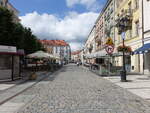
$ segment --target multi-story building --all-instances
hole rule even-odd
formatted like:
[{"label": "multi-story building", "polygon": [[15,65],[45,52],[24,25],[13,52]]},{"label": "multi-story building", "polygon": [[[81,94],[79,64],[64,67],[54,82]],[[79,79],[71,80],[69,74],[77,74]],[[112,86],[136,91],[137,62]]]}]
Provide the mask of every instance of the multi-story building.
[{"label": "multi-story building", "polygon": [[87,59],[86,63],[87,62],[90,63],[94,63],[95,61],[94,54],[96,51],[96,45],[95,41],[96,43],[95,38],[95,30],[96,30],[94,25],[91,31],[88,36],[88,38],[85,43],[84,52],[85,56]]},{"label": "multi-story building", "polygon": [[[104,63],[105,61],[105,57],[107,60],[107,54],[105,50],[105,44],[107,40],[107,36],[108,37],[112,38],[113,41],[115,46],[114,52],[111,57],[112,60],[109,60],[113,65],[119,67],[123,66],[123,61],[122,52],[118,52],[118,47],[122,47],[123,43],[123,37],[124,39],[125,47],[127,46],[131,48],[134,53],[134,55],[126,54],[125,56],[125,60],[126,68],[127,72],[138,73],[150,73],[150,59],[149,61],[150,53],[149,51],[150,49],[150,0],[107,0],[107,1],[104,7],[95,23],[94,27],[95,31],[95,42],[92,41],[90,37],[89,36],[86,42],[84,51],[90,59],[94,59],[95,58],[97,63],[97,59],[103,59]],[[88,52],[89,48],[92,47],[93,44],[95,44],[95,54],[94,51]],[[122,27],[125,26],[124,28]]]},{"label": "multi-story building", "polygon": [[82,50],[78,50],[71,53],[71,60],[73,60],[75,62],[81,61],[82,63],[82,54],[81,56]]},{"label": "multi-story building", "polygon": [[142,38],[142,46],[133,52],[138,55],[140,55],[138,54],[143,55],[143,73],[146,74],[150,74],[150,61],[149,56],[150,58],[150,53],[149,48],[150,50],[150,20],[149,22],[150,18],[150,0],[139,0],[140,15],[139,24],[140,27],[139,28],[140,37]]},{"label": "multi-story building", "polygon": [[[143,15],[143,36],[144,46],[146,43],[149,47],[150,49],[150,0],[142,0],[143,4],[142,2],[143,6],[142,5],[143,9],[143,13],[142,11]],[[144,58],[144,73],[146,74],[150,74],[150,51],[147,51],[147,53],[145,53]]]},{"label": "multi-story building", "polygon": [[0,6],[3,7],[7,8],[7,9],[13,13],[13,20],[16,24],[17,23],[21,20],[18,18],[19,12],[15,7],[14,9],[13,5],[7,0],[0,0]]},{"label": "multi-story building", "polygon": [[0,0],[0,6],[4,7],[8,6],[7,5],[8,0]]},{"label": "multi-story building", "polygon": [[107,38],[109,37],[113,39],[114,42],[115,40],[115,25],[114,27],[115,23],[115,8],[116,0],[107,0],[106,5],[104,7],[102,12],[104,16],[104,37]]},{"label": "multi-story building", "polygon": [[[105,60],[105,56],[107,55],[107,52],[105,50],[105,44],[107,40],[107,38],[109,38],[113,39],[114,42],[115,40],[115,17],[114,19],[115,11],[115,0],[108,0],[105,5],[99,16],[96,21],[94,27],[95,31],[94,36],[95,36],[93,40],[96,42],[94,42],[90,41],[92,39],[89,36],[88,39],[85,45],[85,48],[90,48],[86,45],[93,45],[94,43],[95,47],[94,50],[96,50],[89,53],[91,55],[87,55],[90,56],[90,61],[92,58],[92,63],[99,64],[100,62]],[[106,57],[107,60],[109,58],[107,57]],[[89,44],[89,40],[90,42]]]},{"label": "multi-story building", "polygon": [[[130,25],[131,29],[129,29],[124,32],[125,36],[125,44],[126,46],[130,46],[132,49],[132,51],[136,50],[137,48],[141,47],[142,43],[142,37],[140,35],[139,29],[141,28],[139,18],[140,18],[139,1],[140,0],[117,0],[116,3],[116,11],[115,15],[116,21],[119,18],[126,16],[131,18],[132,21],[131,22],[129,25]],[[140,54],[136,55],[130,55],[126,56],[126,68],[127,72],[143,73],[142,72],[143,68],[143,64],[142,55],[138,55]],[[116,29],[116,44],[117,46],[122,45],[122,35],[120,34],[118,29]],[[123,58],[121,57],[117,57],[115,63],[116,61],[116,65],[123,65],[122,63]]]},{"label": "multi-story building", "polygon": [[95,33],[95,39],[96,47],[96,51],[99,51],[104,48],[105,43],[105,39],[104,28],[104,16],[102,12],[97,19],[95,23],[95,30],[96,28]]},{"label": "multi-story building", "polygon": [[53,56],[59,60],[69,62],[71,58],[71,52],[70,45],[66,42],[63,40],[40,40],[40,42],[41,42],[48,53],[53,55]]}]

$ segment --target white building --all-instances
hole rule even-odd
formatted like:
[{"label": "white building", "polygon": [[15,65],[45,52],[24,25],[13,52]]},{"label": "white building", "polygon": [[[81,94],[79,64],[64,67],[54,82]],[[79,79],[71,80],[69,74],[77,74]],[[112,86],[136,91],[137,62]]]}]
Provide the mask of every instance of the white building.
[{"label": "white building", "polygon": [[[89,34],[87,39],[85,43],[85,45],[84,49],[85,47],[84,52],[85,56],[87,59],[94,60],[92,59],[91,59],[93,54],[91,54],[96,52],[96,47],[95,34],[95,26],[94,26]],[[91,62],[95,62],[93,61],[87,61],[90,63]]]},{"label": "white building", "polygon": [[143,47],[144,45],[144,47],[148,46],[149,47],[144,55],[144,74],[149,74],[150,72],[150,51],[148,51],[150,48],[150,0],[143,0],[143,29],[144,43]]},{"label": "white building", "polygon": [[143,72],[143,74],[150,74],[150,50],[149,52],[150,48],[150,0],[139,0],[140,12],[140,19],[138,20],[140,20],[139,24],[140,22],[139,29],[140,35],[142,42],[142,47],[140,47],[136,50],[133,52],[136,54],[143,54],[142,60],[141,60],[143,64],[142,70]]},{"label": "white building", "polygon": [[144,43],[150,43],[150,0],[143,0],[143,18],[144,22],[143,20],[144,24],[143,23],[144,26]]},{"label": "white building", "polygon": [[82,50],[78,50],[71,53],[71,60],[75,62],[81,61],[83,64],[83,59]]},{"label": "white building", "polygon": [[53,56],[59,60],[69,62],[71,58],[71,52],[70,45],[63,40],[40,40],[40,41],[44,46],[44,47],[48,53],[52,54]]}]

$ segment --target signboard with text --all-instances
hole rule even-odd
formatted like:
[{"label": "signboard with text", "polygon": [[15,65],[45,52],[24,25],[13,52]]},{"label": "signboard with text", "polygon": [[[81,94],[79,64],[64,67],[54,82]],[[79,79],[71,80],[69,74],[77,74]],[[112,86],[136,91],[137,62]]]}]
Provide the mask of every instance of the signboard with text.
[{"label": "signboard with text", "polygon": [[16,47],[12,46],[6,46],[0,45],[0,52],[17,52],[17,51]]}]

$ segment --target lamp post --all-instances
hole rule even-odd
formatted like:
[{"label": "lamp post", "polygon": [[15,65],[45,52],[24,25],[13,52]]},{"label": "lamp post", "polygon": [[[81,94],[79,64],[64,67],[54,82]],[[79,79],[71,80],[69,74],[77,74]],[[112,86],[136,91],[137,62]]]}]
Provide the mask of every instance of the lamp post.
[{"label": "lamp post", "polygon": [[124,13],[123,11],[121,16],[120,17],[118,13],[118,18],[116,20],[116,26],[118,29],[118,34],[120,35],[121,34],[122,38],[123,42],[122,40],[123,50],[122,49],[123,56],[123,68],[120,74],[121,76],[121,82],[127,82],[126,77],[126,71],[125,56],[125,42],[124,44],[125,40],[125,32],[128,30],[132,29],[132,11],[130,9],[126,10]]},{"label": "lamp post", "polygon": [[121,72],[121,82],[126,82],[127,81],[126,78],[126,73],[125,60],[125,51],[124,47],[125,47],[124,41],[125,39],[123,37],[123,70]]},{"label": "lamp post", "polygon": [[125,57],[125,42],[124,44],[125,40],[125,33],[128,26],[127,27],[128,23],[128,19],[125,17],[120,20],[121,30],[122,28],[121,34],[122,38],[123,52],[122,50],[123,56],[123,68],[120,74],[121,74],[121,82],[127,82],[126,77],[126,70]]}]

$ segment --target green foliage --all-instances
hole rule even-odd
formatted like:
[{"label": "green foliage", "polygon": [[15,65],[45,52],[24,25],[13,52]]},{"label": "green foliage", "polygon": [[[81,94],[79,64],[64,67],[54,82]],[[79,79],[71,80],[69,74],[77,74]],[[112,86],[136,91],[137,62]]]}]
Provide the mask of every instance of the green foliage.
[{"label": "green foliage", "polygon": [[8,10],[4,8],[1,8],[0,6],[0,45],[16,46],[19,49],[24,49],[26,54],[32,53],[39,50],[44,50],[42,45],[38,40],[36,36],[34,35],[33,34],[30,28],[26,28],[24,27],[19,23],[13,23],[13,19],[12,18],[13,14]]},{"label": "green foliage", "polygon": [[10,13],[7,9],[3,8],[0,8],[0,44],[9,45],[11,44],[11,36],[13,29],[12,17],[12,13]]}]

